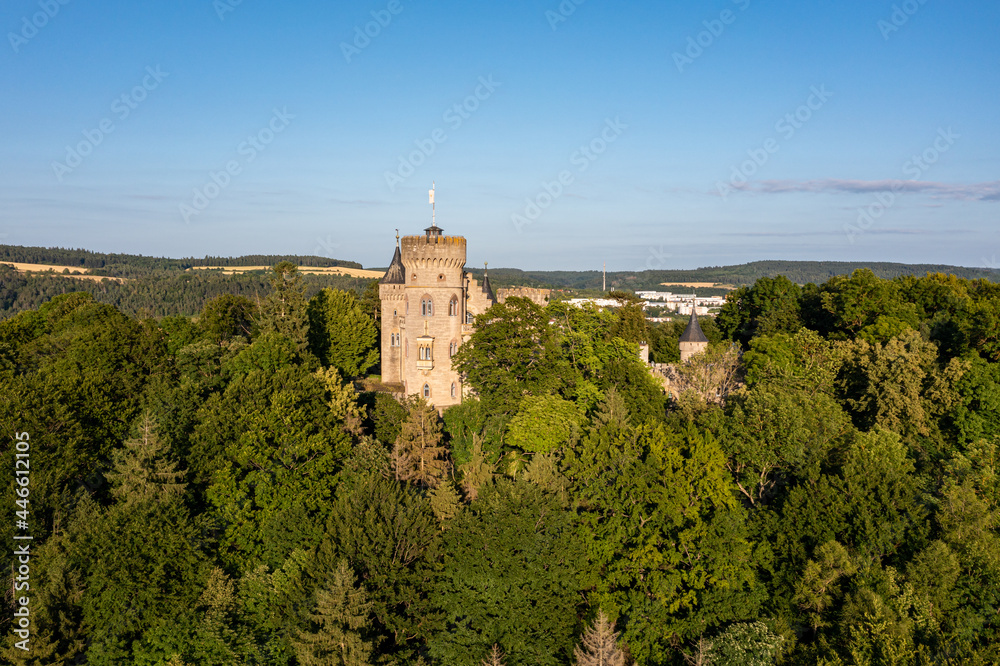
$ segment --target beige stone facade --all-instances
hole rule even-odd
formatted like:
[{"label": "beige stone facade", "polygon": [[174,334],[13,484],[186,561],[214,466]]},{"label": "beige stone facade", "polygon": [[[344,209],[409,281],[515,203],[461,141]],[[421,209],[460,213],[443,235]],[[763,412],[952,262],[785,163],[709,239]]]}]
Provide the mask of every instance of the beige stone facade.
[{"label": "beige stone facade", "polygon": [[402,384],[405,394],[422,396],[438,408],[459,404],[462,400],[463,388],[460,376],[452,367],[451,358],[463,342],[472,335],[472,317],[486,311],[496,301],[487,276],[481,284],[465,271],[466,238],[446,235],[438,227],[432,226],[419,236],[405,236],[398,242],[393,261],[379,287],[382,310],[382,382]]},{"label": "beige stone facade", "polygon": [[526,298],[543,307],[548,304],[551,292],[550,289],[523,287],[512,287],[510,288],[503,288],[496,290],[497,302],[504,303],[508,298],[515,297]]}]

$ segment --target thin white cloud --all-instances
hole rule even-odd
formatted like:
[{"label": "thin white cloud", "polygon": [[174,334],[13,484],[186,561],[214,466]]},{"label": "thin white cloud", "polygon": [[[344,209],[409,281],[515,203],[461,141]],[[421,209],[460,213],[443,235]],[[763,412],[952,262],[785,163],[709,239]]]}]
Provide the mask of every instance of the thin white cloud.
[{"label": "thin white cloud", "polygon": [[883,192],[904,192],[929,194],[936,199],[971,200],[976,201],[1000,201],[1000,180],[970,184],[960,184],[926,181],[904,180],[861,180],[839,179],[787,180],[765,180],[730,186],[734,190],[764,194],[807,193],[834,194],[861,194]]}]

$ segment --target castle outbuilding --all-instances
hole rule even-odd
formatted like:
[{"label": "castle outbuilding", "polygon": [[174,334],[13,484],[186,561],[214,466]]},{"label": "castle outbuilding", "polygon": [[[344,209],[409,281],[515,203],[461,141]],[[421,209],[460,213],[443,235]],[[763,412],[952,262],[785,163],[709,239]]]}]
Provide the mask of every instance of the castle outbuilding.
[{"label": "castle outbuilding", "polygon": [[466,238],[458,236],[445,236],[442,229],[432,224],[422,235],[398,237],[393,259],[379,286],[382,314],[381,366],[383,383],[402,384],[404,394],[421,396],[438,408],[459,404],[462,400],[463,388],[459,373],[452,368],[451,360],[458,349],[473,334],[473,317],[483,313],[497,301],[487,274],[480,285],[466,269]]},{"label": "castle outbuilding", "polygon": [[687,326],[679,339],[680,359],[682,363],[686,362],[692,357],[703,352],[707,349],[709,342],[698,322],[697,312],[692,308],[691,317]]}]

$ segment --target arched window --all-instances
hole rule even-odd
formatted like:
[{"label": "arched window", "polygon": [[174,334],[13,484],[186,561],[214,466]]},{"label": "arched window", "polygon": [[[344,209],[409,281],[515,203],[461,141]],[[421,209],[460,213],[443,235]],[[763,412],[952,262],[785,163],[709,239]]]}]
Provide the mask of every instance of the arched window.
[{"label": "arched window", "polygon": [[421,302],[421,312],[422,316],[433,316],[433,300],[429,297],[424,297]]},{"label": "arched window", "polygon": [[456,384],[453,382],[451,385],[451,397],[455,399],[457,390],[456,388]]},{"label": "arched window", "polygon": [[394,309],[393,314],[394,317],[397,316],[397,311],[398,310]]},{"label": "arched window", "polygon": [[459,312],[459,305],[457,297],[453,296],[449,303],[449,316],[458,316]]},{"label": "arched window", "polygon": [[431,392],[430,388],[428,384],[424,384],[423,389],[423,395],[425,398],[429,398],[431,394]]},{"label": "arched window", "polygon": [[471,312],[467,312],[466,317],[466,323],[470,325],[474,324],[474,316]]},{"label": "arched window", "polygon": [[458,345],[459,344],[455,341],[450,342],[449,351],[449,356],[452,357],[457,353]]}]

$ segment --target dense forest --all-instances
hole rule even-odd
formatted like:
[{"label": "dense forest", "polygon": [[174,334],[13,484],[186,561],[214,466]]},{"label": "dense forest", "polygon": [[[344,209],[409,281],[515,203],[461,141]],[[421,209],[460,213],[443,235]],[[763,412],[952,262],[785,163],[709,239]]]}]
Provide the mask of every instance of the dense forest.
[{"label": "dense forest", "polygon": [[217,266],[272,266],[284,260],[303,266],[363,268],[359,263],[316,256],[249,255],[238,257],[214,257],[175,259],[116,253],[101,253],[78,249],[50,248],[26,246],[0,245],[0,262],[47,264],[90,269],[96,274],[114,277],[130,277],[138,274],[159,270],[184,270],[194,267]]},{"label": "dense forest", "polygon": [[[1000,283],[937,274],[882,279],[869,269],[801,286],[795,278],[764,277],[733,292],[715,321],[703,321],[710,348],[684,365],[676,361],[681,322],[649,326],[636,299],[618,293],[620,307],[604,310],[510,299],[476,318],[474,334],[453,359],[473,394],[441,414],[421,399],[403,399],[378,380],[377,290],[325,288],[309,295],[293,263],[278,263],[259,298],[226,292],[207,299],[197,317],[128,314],[84,291],[61,294],[0,322],[0,422],[6,443],[1,472],[13,480],[22,457],[30,458],[30,482],[4,483],[4,544],[30,534],[30,575],[9,547],[3,565],[30,578],[30,592],[8,592],[2,661],[14,664],[186,664],[556,666],[995,664],[1000,658]],[[654,361],[675,363],[667,392],[638,356],[641,342],[649,343]],[[14,612],[30,610],[28,630]]]},{"label": "dense forest", "polygon": [[[152,270],[135,277],[119,281],[108,279],[95,281],[44,273],[20,273],[8,264],[0,264],[0,321],[23,311],[34,309],[58,295],[82,291],[91,294],[95,301],[111,305],[127,315],[145,317],[159,317],[175,315],[195,316],[202,311],[208,301],[225,294],[244,296],[251,299],[263,298],[269,290],[269,280],[263,272],[228,275],[215,271]],[[302,279],[310,297],[324,288],[336,288],[357,292],[362,291],[372,280],[334,275],[303,275]]]}]

